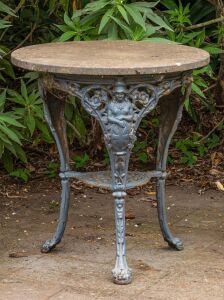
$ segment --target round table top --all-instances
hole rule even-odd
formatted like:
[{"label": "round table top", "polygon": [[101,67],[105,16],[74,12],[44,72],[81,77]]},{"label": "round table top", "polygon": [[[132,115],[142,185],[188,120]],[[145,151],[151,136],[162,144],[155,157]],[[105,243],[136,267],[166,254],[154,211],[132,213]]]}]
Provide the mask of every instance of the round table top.
[{"label": "round table top", "polygon": [[17,66],[26,69],[41,72],[64,74],[89,75],[125,75],[162,74],[167,73],[180,72],[199,68],[208,64],[210,59],[209,54],[203,50],[191,47],[168,43],[138,42],[124,40],[122,41],[99,41],[77,42],[55,43],[37,45],[21,48],[13,52],[11,56],[12,63]]}]

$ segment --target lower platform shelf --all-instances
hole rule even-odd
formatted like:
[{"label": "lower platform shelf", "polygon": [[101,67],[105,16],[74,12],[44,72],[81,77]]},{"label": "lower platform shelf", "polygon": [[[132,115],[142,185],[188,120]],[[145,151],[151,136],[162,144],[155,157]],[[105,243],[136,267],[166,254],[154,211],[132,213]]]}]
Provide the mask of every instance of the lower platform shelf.
[{"label": "lower platform shelf", "polygon": [[[85,172],[80,172],[69,171],[62,173],[59,175],[62,177],[68,177],[75,178],[83,182],[89,186],[94,187],[99,187],[107,189],[112,190],[112,182],[111,171],[88,172],[84,173]],[[152,177],[163,177],[167,174],[166,173],[159,171],[140,172],[138,171],[132,171],[128,172],[128,180],[126,188],[129,189],[141,186],[143,186],[149,182]]]}]

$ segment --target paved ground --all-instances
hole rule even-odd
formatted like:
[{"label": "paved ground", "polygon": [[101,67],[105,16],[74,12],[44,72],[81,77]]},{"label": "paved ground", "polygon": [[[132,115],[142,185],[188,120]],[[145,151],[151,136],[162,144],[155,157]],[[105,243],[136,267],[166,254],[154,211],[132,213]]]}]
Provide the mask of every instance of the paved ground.
[{"label": "paved ground", "polygon": [[46,188],[37,188],[38,192],[25,191],[20,196],[25,198],[1,198],[0,264],[0,300],[61,299],[142,299],[169,300],[224,299],[224,194],[217,191],[208,191],[199,196],[196,188],[190,187],[180,187],[168,186],[168,207],[172,231],[184,240],[186,250],[179,252],[169,249],[162,239],[157,221],[156,210],[143,192],[127,199],[127,217],[134,214],[135,219],[127,220],[127,250],[129,266],[133,269],[134,274],[133,283],[128,286],[116,286],[111,281],[111,270],[114,264],[115,249],[114,237],[113,203],[111,198],[105,194],[95,192],[88,189],[84,194],[73,194],[68,226],[63,240],[56,250],[50,254],[40,254],[39,248],[42,241],[50,237],[53,232],[57,218],[57,209],[49,208],[49,202],[56,199],[58,192],[56,188],[46,196],[47,192]]}]

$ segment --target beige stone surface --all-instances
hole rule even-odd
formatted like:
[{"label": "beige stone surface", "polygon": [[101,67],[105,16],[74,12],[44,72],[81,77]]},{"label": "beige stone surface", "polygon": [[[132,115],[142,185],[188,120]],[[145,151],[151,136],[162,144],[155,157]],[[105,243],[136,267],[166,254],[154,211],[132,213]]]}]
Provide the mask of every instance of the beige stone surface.
[{"label": "beige stone surface", "polygon": [[[127,286],[119,286],[112,283],[110,270],[114,267],[115,259],[114,208],[112,196],[108,193],[87,189],[78,194],[76,190],[72,187],[71,204],[68,223],[63,240],[53,252],[48,254],[40,254],[40,246],[44,240],[52,236],[55,228],[58,216],[58,208],[49,208],[50,201],[59,199],[59,187],[56,181],[49,182],[45,178],[45,182],[37,181],[20,189],[21,198],[5,197],[1,195],[0,210],[0,300],[140,300],[224,300],[224,215],[223,192],[209,190],[199,195],[197,187],[175,186],[169,185],[167,189],[167,205],[168,219],[173,233],[184,241],[185,249],[179,252],[169,248],[163,240],[159,227],[156,209],[145,192],[127,197],[126,207],[127,215],[131,213],[136,217],[126,221],[127,255],[128,262],[133,271],[133,283]],[[24,253],[24,258],[20,255],[16,258],[11,257],[10,253]]]},{"label": "beige stone surface", "polygon": [[13,64],[19,67],[35,71],[66,74],[99,75],[121,75],[156,74],[179,72],[190,70],[204,66],[209,63],[209,54],[205,51],[196,48],[174,44],[166,43],[139,42],[129,41],[89,41],[87,42],[78,42],[56,43],[37,45],[21,48],[13,52],[11,58]]}]

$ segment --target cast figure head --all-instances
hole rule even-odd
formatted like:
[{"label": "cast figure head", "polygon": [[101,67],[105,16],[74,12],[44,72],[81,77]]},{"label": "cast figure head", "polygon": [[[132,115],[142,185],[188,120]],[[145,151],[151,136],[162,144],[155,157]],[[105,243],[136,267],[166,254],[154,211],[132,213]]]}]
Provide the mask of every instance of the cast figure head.
[{"label": "cast figure head", "polygon": [[126,96],[127,92],[125,84],[121,81],[117,81],[113,90],[113,98],[114,98],[113,100],[117,102],[121,102],[125,101]]}]

